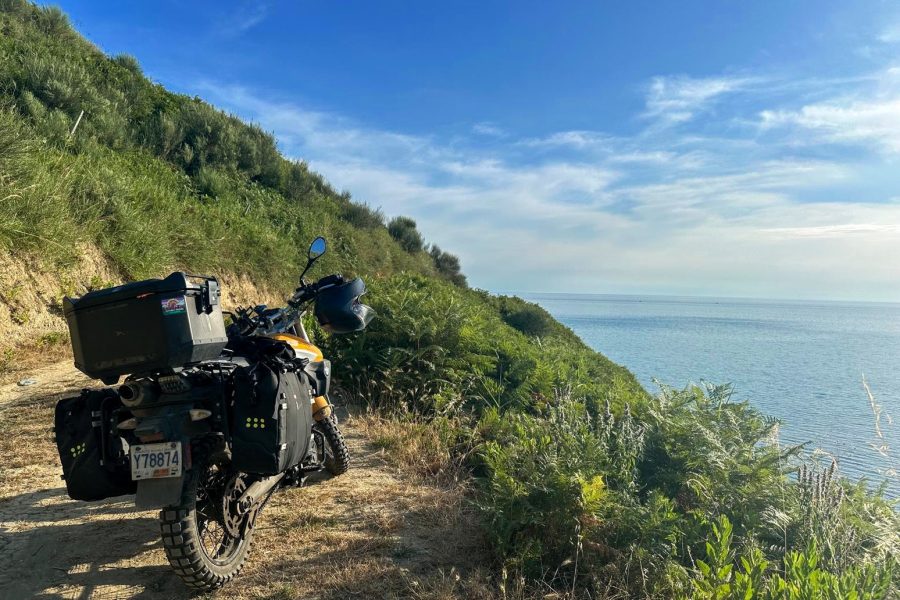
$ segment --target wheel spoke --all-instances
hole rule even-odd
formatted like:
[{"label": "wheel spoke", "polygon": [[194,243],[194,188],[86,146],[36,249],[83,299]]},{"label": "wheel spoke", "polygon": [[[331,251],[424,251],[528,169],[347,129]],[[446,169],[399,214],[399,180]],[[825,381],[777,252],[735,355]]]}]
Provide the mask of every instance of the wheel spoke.
[{"label": "wheel spoke", "polygon": [[225,523],[225,518],[223,500],[228,481],[228,473],[217,465],[211,465],[207,472],[203,475],[197,490],[197,497],[195,507],[195,515],[200,542],[200,549],[211,560],[218,562],[227,561],[232,553],[238,551],[241,545],[241,539],[230,534]]}]

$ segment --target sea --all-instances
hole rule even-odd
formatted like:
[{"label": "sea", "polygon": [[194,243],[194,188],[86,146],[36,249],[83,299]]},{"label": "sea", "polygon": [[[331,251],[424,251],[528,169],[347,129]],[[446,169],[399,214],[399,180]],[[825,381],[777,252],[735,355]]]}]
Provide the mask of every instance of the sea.
[{"label": "sea", "polygon": [[[658,382],[675,387],[704,382],[733,384],[735,400],[747,400],[762,412],[781,420],[780,441],[786,444],[804,443],[827,464],[833,456],[841,473],[852,480],[865,478],[870,486],[885,484],[888,497],[900,498],[900,303],[765,300],[724,298],[569,294],[522,294],[525,299],[538,303],[582,338],[588,345],[632,371],[648,392],[659,392]],[[871,400],[863,383],[871,389]]]}]

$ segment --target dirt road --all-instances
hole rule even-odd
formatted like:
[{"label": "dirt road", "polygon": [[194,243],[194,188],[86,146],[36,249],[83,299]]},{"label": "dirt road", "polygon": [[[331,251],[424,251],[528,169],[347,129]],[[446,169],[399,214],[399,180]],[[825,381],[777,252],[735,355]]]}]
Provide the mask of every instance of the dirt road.
[{"label": "dirt road", "polygon": [[[215,596],[225,598],[444,598],[488,596],[480,569],[482,545],[472,511],[460,489],[440,487],[404,476],[384,460],[349,417],[342,424],[355,462],[347,475],[277,494],[263,512],[249,562],[237,580]],[[134,511],[132,496],[91,503],[72,501],[66,496],[51,431],[53,408],[58,399],[96,385],[64,361],[29,373],[39,383],[25,388],[12,384],[0,386],[0,598],[189,598],[189,593],[169,567],[160,543],[155,511]]]}]

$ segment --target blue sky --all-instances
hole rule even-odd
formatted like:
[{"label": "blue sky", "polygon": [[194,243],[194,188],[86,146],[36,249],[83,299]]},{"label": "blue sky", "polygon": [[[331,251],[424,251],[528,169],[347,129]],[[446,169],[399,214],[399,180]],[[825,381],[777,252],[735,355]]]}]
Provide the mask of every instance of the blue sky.
[{"label": "blue sky", "polygon": [[104,51],[137,56],[149,77],[176,91],[198,95],[273,132],[286,155],[306,160],[338,187],[390,215],[414,216],[427,239],[459,255],[473,285],[495,291],[552,291],[679,294],[900,301],[900,4],[889,2],[455,2],[162,2],[61,2],[77,28]]}]

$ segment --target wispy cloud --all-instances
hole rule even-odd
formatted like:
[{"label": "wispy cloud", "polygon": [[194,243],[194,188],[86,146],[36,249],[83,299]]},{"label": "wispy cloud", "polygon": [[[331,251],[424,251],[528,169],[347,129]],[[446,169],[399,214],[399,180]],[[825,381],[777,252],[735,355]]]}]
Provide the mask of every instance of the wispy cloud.
[{"label": "wispy cloud", "polygon": [[806,137],[797,137],[797,142],[814,143],[838,143],[872,147],[887,153],[900,153],[900,68],[890,67],[873,76],[858,81],[863,86],[854,86],[852,93],[791,109],[768,109],[760,112],[760,127],[768,131],[794,127],[802,131]]},{"label": "wispy cloud", "polygon": [[886,28],[879,34],[878,39],[881,42],[887,44],[895,44],[900,43],[900,22],[892,24]]},{"label": "wispy cloud", "polygon": [[761,116],[763,128],[771,128],[793,125],[809,130],[816,136],[816,143],[823,140],[835,142],[872,142],[885,151],[895,153],[900,152],[900,97],[879,101],[870,102],[860,101],[835,102],[807,105],[795,111],[762,111]]},{"label": "wispy cloud", "polygon": [[799,227],[785,227],[765,229],[761,232],[788,238],[830,238],[877,233],[900,234],[900,224],[858,223],[849,223],[845,224]]},{"label": "wispy cloud", "polygon": [[[855,82],[860,95],[876,84],[879,96],[867,101],[832,96],[802,106],[760,106],[754,77],[698,79],[679,77],[653,79],[644,116],[654,118],[631,136],[587,130],[552,131],[541,137],[518,137],[512,131],[493,132],[494,123],[481,123],[456,133],[451,140],[377,129],[335,113],[280,100],[239,87],[206,83],[196,89],[219,104],[274,131],[288,155],[305,159],[338,187],[352,190],[356,198],[383,208],[389,215],[408,214],[416,218],[427,239],[459,254],[472,283],[493,289],[602,291],[831,296],[850,295],[865,289],[868,297],[900,295],[900,267],[883,257],[900,255],[900,204],[895,200],[900,184],[881,197],[869,190],[864,198],[853,192],[873,172],[870,164],[863,173],[829,146],[833,144],[873,144],[892,152],[900,151],[898,107],[884,78]],[[765,128],[734,128],[731,120],[708,119],[702,136],[685,124],[732,95],[744,102],[752,95],[756,100],[743,116],[748,123],[763,121]],[[814,153],[798,154],[797,138],[815,134],[818,144]],[[821,95],[833,89],[811,79],[805,86]],[[844,198],[833,197],[838,189],[849,191]],[[792,88],[803,89],[802,81],[791,81]]]},{"label": "wispy cloud", "polygon": [[646,110],[643,116],[659,119],[664,122],[673,124],[689,121],[700,112],[706,109],[719,97],[744,89],[759,80],[747,77],[727,77],[693,78],[685,76],[674,76],[672,77],[655,77],[650,84],[646,100]]},{"label": "wispy cloud", "polygon": [[519,141],[520,145],[538,148],[551,148],[568,147],[578,149],[584,149],[589,147],[600,148],[608,148],[613,138],[609,135],[594,131],[580,130],[555,132],[547,136],[539,138],[530,138]]},{"label": "wispy cloud", "polygon": [[228,36],[234,36],[239,35],[251,29],[264,21],[269,12],[269,7],[267,3],[258,1],[254,2],[248,2],[237,7],[233,12],[227,13],[220,19],[218,29],[220,34]]},{"label": "wispy cloud", "polygon": [[506,131],[494,123],[484,121],[486,122],[480,122],[473,125],[472,130],[475,134],[492,137],[506,137]]},{"label": "wispy cloud", "polygon": [[222,85],[206,81],[195,84],[197,90],[212,98],[217,105],[226,107],[260,124],[264,129],[274,132],[283,149],[290,155],[307,155],[312,149],[317,154],[335,153],[350,159],[380,156],[387,161],[398,159],[420,161],[432,159],[428,152],[437,148],[427,137],[410,135],[367,127],[341,115],[289,102],[273,101],[238,85]]}]

